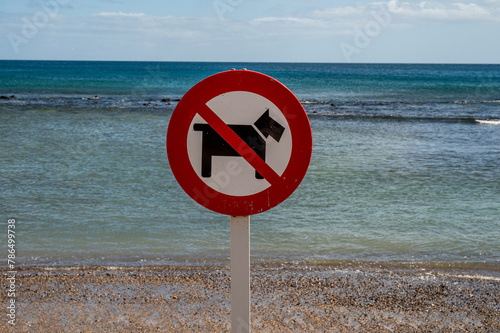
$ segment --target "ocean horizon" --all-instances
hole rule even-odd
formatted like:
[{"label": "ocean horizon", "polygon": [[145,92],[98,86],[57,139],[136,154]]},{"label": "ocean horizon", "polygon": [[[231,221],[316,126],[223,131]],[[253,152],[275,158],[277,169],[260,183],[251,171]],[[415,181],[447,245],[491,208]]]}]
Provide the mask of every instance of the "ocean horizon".
[{"label": "ocean horizon", "polygon": [[0,60],[0,159],[0,203],[4,240],[7,245],[7,219],[16,219],[16,249],[19,266],[39,266],[208,264],[229,262],[229,217],[211,212],[192,201],[182,190],[171,173],[166,154],[165,141],[170,117],[178,102],[191,87],[207,76],[233,68],[253,70],[273,77],[289,88],[303,104],[311,124],[314,146],[309,170],[302,183],[288,200],[269,211],[251,217],[251,255],[255,263],[356,263],[362,264],[439,266],[443,268],[500,270],[500,65],[475,64],[373,64],[193,62],[21,61]]}]

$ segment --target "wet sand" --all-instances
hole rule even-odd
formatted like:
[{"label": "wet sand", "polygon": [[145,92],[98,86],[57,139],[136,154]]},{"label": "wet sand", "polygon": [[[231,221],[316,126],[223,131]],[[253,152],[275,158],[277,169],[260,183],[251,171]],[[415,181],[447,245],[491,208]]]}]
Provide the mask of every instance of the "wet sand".
[{"label": "wet sand", "polygon": [[[251,282],[252,296],[252,332],[500,332],[500,278],[435,272],[419,269],[394,271],[320,266],[279,266],[253,265]],[[14,332],[227,332],[230,327],[230,267],[202,266],[189,267],[156,266],[119,268],[100,267],[43,269],[25,268],[17,272],[16,323]],[[11,332],[3,315],[0,332]],[[7,293],[5,287],[2,294],[2,304],[7,304]],[[6,285],[7,271],[2,271],[4,286]]]}]

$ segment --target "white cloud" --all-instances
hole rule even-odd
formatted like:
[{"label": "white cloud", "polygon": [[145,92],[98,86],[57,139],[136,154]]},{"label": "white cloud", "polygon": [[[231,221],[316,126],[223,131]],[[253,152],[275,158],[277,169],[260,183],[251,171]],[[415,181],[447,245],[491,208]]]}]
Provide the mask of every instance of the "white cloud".
[{"label": "white cloud", "polygon": [[251,21],[252,24],[269,23],[273,23],[289,25],[310,26],[316,26],[320,23],[316,20],[308,18],[296,17],[263,17],[261,18],[255,19]]},{"label": "white cloud", "polygon": [[392,0],[386,3],[388,9],[394,14],[403,17],[419,20],[450,21],[500,21],[500,10],[499,6],[492,2],[490,3],[494,6],[483,5],[475,3],[453,2],[455,3],[444,3],[433,1],[422,1],[418,2],[412,1],[402,1]]},{"label": "white cloud", "polygon": [[312,16],[314,17],[321,18],[344,17],[348,17],[359,16],[363,15],[365,10],[365,6],[361,5],[356,6],[338,7],[333,8],[329,8],[321,10],[317,10],[313,11]]},{"label": "white cloud", "polygon": [[92,15],[95,16],[101,16],[108,17],[112,16],[117,17],[115,16],[122,17],[143,17],[147,15],[143,13],[133,13],[115,12],[102,12],[100,13]]},{"label": "white cloud", "polygon": [[307,14],[310,17],[320,20],[351,20],[351,25],[355,21],[366,20],[366,18],[372,11],[387,10],[392,14],[398,15],[401,18],[417,20],[452,21],[500,21],[500,0],[484,0],[477,3],[458,1],[453,2],[431,1],[410,1],[390,0],[388,1],[374,1],[369,3],[329,8],[319,10],[315,10]]},{"label": "white cloud", "polygon": [[256,23],[265,22],[288,22],[299,23],[303,23],[310,20],[305,19],[301,18],[291,17],[262,17],[264,18],[259,18],[252,21]]},{"label": "white cloud", "polygon": [[[454,2],[422,1],[408,1],[390,0],[388,1],[376,1],[345,6],[311,10],[295,16],[275,17],[263,17],[254,19],[250,22],[255,25],[263,25],[277,29],[283,34],[292,33],[308,33],[312,36],[321,35],[321,36],[347,33],[351,34],[354,29],[365,26],[369,20],[373,20],[373,13],[384,13],[391,18],[387,28],[392,29],[407,28],[411,26],[420,26],[429,22],[480,22],[500,22],[500,5],[495,4],[500,0],[485,0],[488,4],[483,3],[463,2],[458,1]],[[301,30],[306,28],[310,30]]]}]

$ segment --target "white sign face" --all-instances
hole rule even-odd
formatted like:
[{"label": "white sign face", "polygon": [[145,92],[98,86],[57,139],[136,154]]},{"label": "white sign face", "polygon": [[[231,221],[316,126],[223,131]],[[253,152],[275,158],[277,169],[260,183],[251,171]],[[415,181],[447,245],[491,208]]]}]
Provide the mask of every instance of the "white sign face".
[{"label": "white sign face", "polygon": [[[289,163],[292,150],[292,138],[289,125],[282,111],[267,99],[255,93],[244,91],[233,91],[216,96],[205,104],[226,124],[280,176],[282,175]],[[216,191],[230,196],[246,196],[259,193],[272,185],[265,179],[221,137],[212,128],[200,115],[196,114],[193,119],[187,137],[187,149],[190,162],[196,173],[204,183]]]}]

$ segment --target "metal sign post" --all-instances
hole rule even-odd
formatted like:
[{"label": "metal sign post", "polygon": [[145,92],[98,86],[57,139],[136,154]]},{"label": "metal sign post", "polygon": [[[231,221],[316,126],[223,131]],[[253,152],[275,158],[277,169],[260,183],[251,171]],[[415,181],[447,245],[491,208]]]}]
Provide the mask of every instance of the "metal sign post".
[{"label": "metal sign post", "polygon": [[199,82],[184,95],[171,116],[167,133],[167,153],[172,172],[179,184],[190,197],[201,205],[215,212],[230,216],[231,248],[231,332],[250,333],[250,216],[266,211],[278,205],[292,194],[305,176],[310,162],[312,149],[312,135],[309,120],[301,103],[291,91],[278,81],[262,73],[244,70],[233,70],[215,74]]},{"label": "metal sign post", "polygon": [[250,216],[230,216],[230,232],[231,248],[230,252],[231,260],[231,333],[243,333],[250,332]]}]

